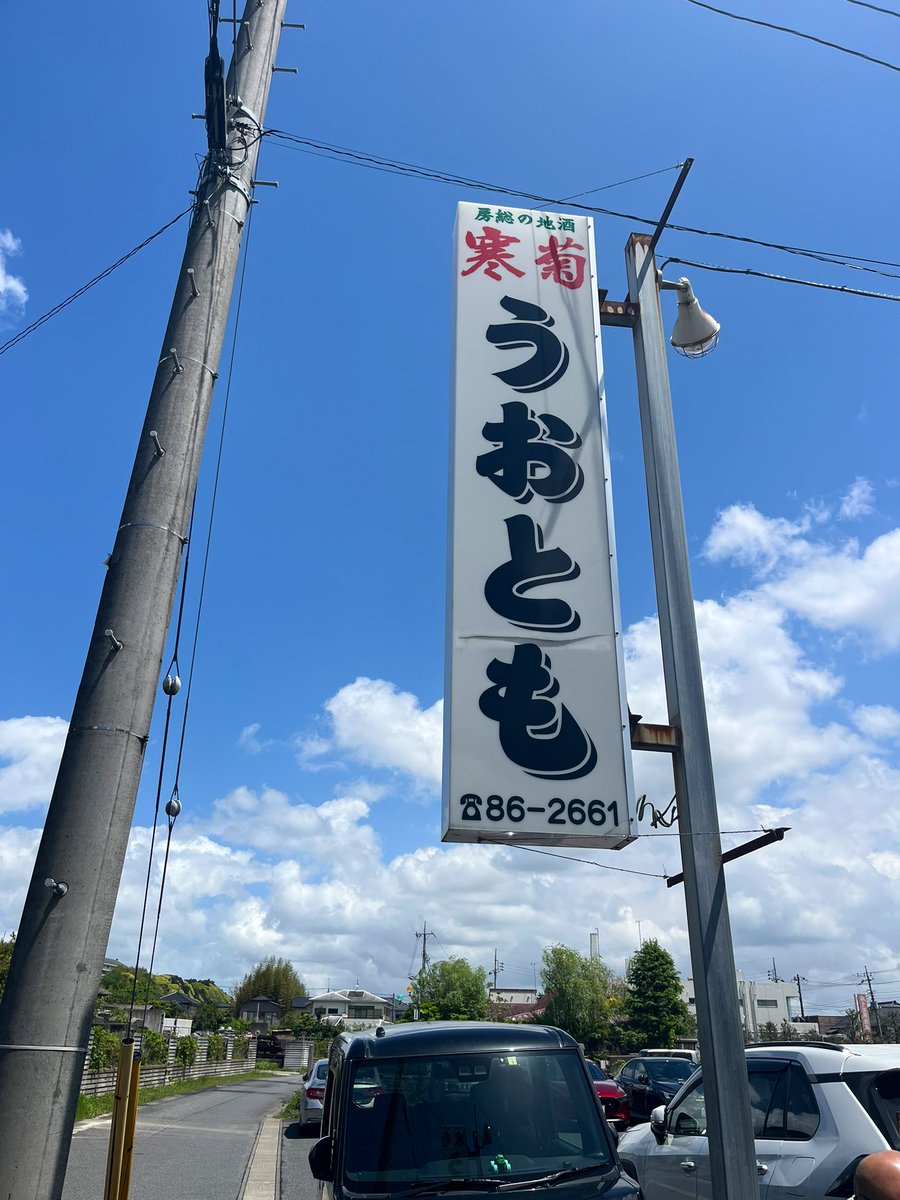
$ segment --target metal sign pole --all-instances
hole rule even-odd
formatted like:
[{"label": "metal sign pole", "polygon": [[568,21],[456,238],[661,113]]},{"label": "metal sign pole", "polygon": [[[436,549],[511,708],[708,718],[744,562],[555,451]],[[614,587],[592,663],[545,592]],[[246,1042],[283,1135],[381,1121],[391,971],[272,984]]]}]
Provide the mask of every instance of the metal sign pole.
[{"label": "metal sign pole", "polygon": [[695,618],[657,274],[648,236],[632,234],[626,248],[630,303],[639,306],[633,331],[655,574],[669,720],[679,733],[673,755],[686,905],[706,1105],[712,1195],[718,1200],[758,1200],[757,1172],[713,774]]}]

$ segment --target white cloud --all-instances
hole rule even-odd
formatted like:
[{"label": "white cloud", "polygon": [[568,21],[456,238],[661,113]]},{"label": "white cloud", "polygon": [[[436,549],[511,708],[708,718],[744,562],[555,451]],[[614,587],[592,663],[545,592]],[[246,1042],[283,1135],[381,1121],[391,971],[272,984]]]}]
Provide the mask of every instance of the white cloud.
[{"label": "white cloud", "polygon": [[57,717],[37,717],[27,716],[0,721],[0,813],[23,811],[44,806],[49,803],[67,730],[67,721]]},{"label": "white cloud", "polygon": [[900,528],[875,538],[863,551],[854,541],[834,550],[822,549],[814,556],[770,585],[769,592],[772,597],[791,611],[822,628],[833,631],[847,630],[861,634],[879,651],[900,649],[900,604],[896,601],[900,591]]},{"label": "white cloud", "polygon": [[900,854],[888,852],[879,852],[868,855],[868,861],[876,872],[891,880],[900,880]]},{"label": "white cloud", "polygon": [[8,318],[19,318],[28,299],[28,293],[23,280],[8,271],[6,261],[8,256],[18,255],[21,251],[21,242],[7,229],[0,229],[0,324],[6,324]]},{"label": "white cloud", "polygon": [[17,928],[25,895],[32,871],[40,837],[40,830],[5,826],[0,839],[0,937]]},{"label": "white cloud", "polygon": [[[860,737],[842,725],[816,723],[812,715],[816,706],[838,694],[842,680],[808,662],[786,629],[784,612],[763,594],[751,593],[723,602],[705,601],[695,606],[711,738],[716,764],[717,792],[720,805],[729,816],[741,811],[762,789],[775,782],[797,777],[812,769],[841,761],[860,747]],[[650,720],[666,721],[656,620],[648,619],[629,629],[626,638],[626,671],[630,706]],[[637,755],[638,790],[646,790],[658,809],[671,795],[671,770],[658,763],[645,764],[640,760],[656,755]]]},{"label": "white cloud", "polygon": [[261,753],[265,747],[266,744],[257,737],[262,726],[258,723],[253,723],[244,727],[239,734],[237,742],[238,746],[249,754],[254,755]]},{"label": "white cloud", "polygon": [[896,739],[900,734],[900,711],[889,706],[881,705],[870,705],[857,707],[852,714],[852,719],[857,726],[866,736],[877,740],[884,739]]},{"label": "white cloud", "polygon": [[359,677],[326,702],[325,707],[332,720],[334,745],[365,766],[401,770],[424,785],[438,786],[441,778],[441,764],[443,701],[439,700],[429,708],[423,708],[415,696],[407,692],[399,692],[391,682]]},{"label": "white cloud", "polygon": [[335,873],[357,873],[380,859],[380,848],[372,827],[363,823],[369,814],[371,805],[379,797],[379,791],[366,783],[357,794],[344,794],[317,806],[303,803],[292,803],[284,793],[267,788],[258,794],[245,787],[238,788],[225,797],[214,802],[209,828],[213,834],[234,845],[250,846],[267,854],[291,854],[304,859],[332,863]]},{"label": "white cloud", "polygon": [[720,562],[728,560],[766,574],[784,559],[802,555],[806,547],[802,536],[809,531],[811,518],[808,516],[795,523],[781,518],[774,519],[763,516],[752,504],[736,504],[720,512],[705,544],[704,553],[711,561]]},{"label": "white cloud", "polygon": [[853,484],[842,498],[839,511],[840,517],[845,520],[850,520],[871,514],[874,510],[874,490],[870,482],[862,477],[858,477]]},{"label": "white cloud", "polygon": [[[807,539],[807,519],[794,523],[761,515],[752,505],[735,505],[719,514],[705,546],[705,555],[714,562],[728,561],[751,568],[768,581],[758,594],[769,597],[788,612],[831,632],[845,631],[862,637],[870,647],[880,652],[900,648],[900,605],[895,601],[900,591],[900,529],[895,529],[874,539],[863,549],[854,539],[837,545]],[[861,512],[865,480],[858,480],[848,497],[858,490],[856,516]]]}]

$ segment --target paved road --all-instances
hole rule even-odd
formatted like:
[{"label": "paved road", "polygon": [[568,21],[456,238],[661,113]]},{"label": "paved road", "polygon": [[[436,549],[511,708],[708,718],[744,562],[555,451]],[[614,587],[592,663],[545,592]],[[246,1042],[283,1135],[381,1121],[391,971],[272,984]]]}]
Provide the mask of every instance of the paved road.
[{"label": "paved road", "polygon": [[316,1127],[312,1132],[300,1134],[298,1124],[284,1122],[281,1144],[281,1180],[280,1197],[276,1200],[318,1200],[319,1184],[311,1175],[308,1163],[308,1153],[319,1133]]},{"label": "paved road", "polygon": [[[251,1079],[142,1106],[139,1110],[130,1200],[238,1200],[262,1119],[279,1108],[300,1085],[300,1074],[280,1074],[269,1078]],[[109,1134],[109,1118],[78,1125],[73,1140],[62,1200],[95,1200],[102,1196]]]}]

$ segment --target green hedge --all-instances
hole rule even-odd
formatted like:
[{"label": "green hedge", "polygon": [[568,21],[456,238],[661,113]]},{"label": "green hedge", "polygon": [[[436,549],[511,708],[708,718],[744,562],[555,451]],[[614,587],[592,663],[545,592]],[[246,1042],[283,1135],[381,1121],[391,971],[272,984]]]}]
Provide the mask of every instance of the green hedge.
[{"label": "green hedge", "polygon": [[147,1029],[142,1032],[141,1043],[141,1056],[143,1065],[155,1065],[166,1064],[168,1053],[168,1039],[154,1030]]},{"label": "green hedge", "polygon": [[198,1049],[198,1042],[193,1036],[189,1035],[178,1039],[176,1043],[175,1058],[185,1069],[193,1065],[196,1060]]},{"label": "green hedge", "polygon": [[118,1059],[121,1042],[117,1035],[99,1026],[93,1026],[93,1041],[88,1061],[88,1068],[93,1071],[108,1069],[114,1066]]}]

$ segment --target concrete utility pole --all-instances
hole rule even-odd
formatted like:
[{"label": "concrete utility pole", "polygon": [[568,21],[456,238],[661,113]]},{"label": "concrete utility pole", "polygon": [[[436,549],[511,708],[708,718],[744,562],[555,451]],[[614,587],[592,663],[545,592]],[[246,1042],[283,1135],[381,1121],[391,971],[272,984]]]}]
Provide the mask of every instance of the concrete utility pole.
[{"label": "concrete utility pole", "polygon": [[801,977],[799,973],[794,977],[794,981],[797,983],[800,1014],[800,1020],[805,1021],[805,1016],[802,993],[802,989],[801,985],[802,981],[806,981],[805,977]]},{"label": "concrete utility pole", "polygon": [[883,1039],[883,1034],[880,1015],[874,992],[872,977],[867,966],[864,966],[863,976],[867,984],[871,1005],[874,1015],[879,1039]]},{"label": "concrete utility pole", "polygon": [[493,984],[494,990],[496,992],[499,973],[503,970],[504,964],[498,961],[498,952],[496,947],[494,953],[493,968],[491,973],[493,976]]},{"label": "concrete utility pole", "polygon": [[0,1196],[5,1200],[59,1200],[62,1190],[86,1048],[129,834],[223,340],[286,0],[248,0],[225,88],[228,120],[219,74],[218,116],[211,116],[209,67],[207,73],[207,127],[210,145],[143,428],[43,834],[19,929],[0,1012]]},{"label": "concrete utility pole", "polygon": [[680,734],[673,754],[685,896],[709,1137],[710,1181],[709,1194],[719,1200],[757,1200],[759,1196],[746,1069],[704,694],[696,626],[658,280],[650,237],[632,233],[625,250],[630,301],[640,308],[634,326],[635,357],[649,506],[653,558],[669,722]]},{"label": "concrete utility pole", "polygon": [[421,968],[422,972],[426,971],[429,959],[427,951],[427,941],[428,937],[434,937],[435,933],[430,933],[427,929],[427,922],[423,921],[423,930],[421,934],[417,931],[416,934],[417,941],[421,936],[422,940],[422,963]]}]

